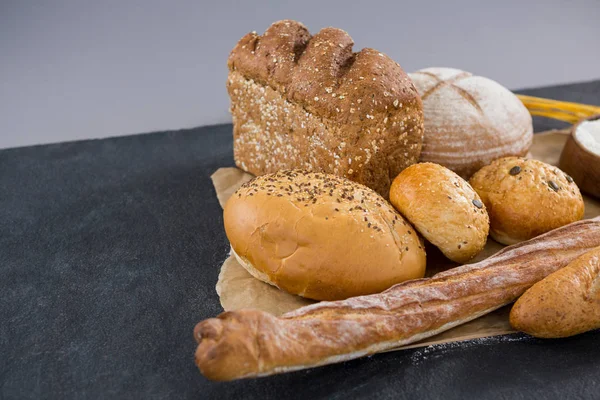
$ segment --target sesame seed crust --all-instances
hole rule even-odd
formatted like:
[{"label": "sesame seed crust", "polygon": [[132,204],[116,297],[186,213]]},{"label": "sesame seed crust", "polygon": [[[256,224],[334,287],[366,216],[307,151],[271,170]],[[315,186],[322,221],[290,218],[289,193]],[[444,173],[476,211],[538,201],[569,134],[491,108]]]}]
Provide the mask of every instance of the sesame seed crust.
[{"label": "sesame seed crust", "polygon": [[425,251],[422,239],[394,208],[382,196],[365,186],[335,175],[299,170],[281,170],[276,173],[259,176],[241,186],[232,196],[225,206],[224,219],[227,235],[240,262],[250,273],[262,280],[288,292],[317,300],[331,300],[378,292],[398,282],[423,277],[425,270]]},{"label": "sesame seed crust", "polygon": [[274,23],[262,36],[252,32],[243,37],[230,54],[227,86],[231,101],[231,110],[234,126],[234,155],[237,166],[256,175],[294,168],[330,173],[364,184],[386,197],[392,180],[400,171],[418,160],[423,139],[423,117],[421,100],[412,82],[397,63],[381,53],[368,48],[356,53],[352,51],[353,41],[345,31],[334,28],[326,28],[313,36],[298,22],[286,20]]}]

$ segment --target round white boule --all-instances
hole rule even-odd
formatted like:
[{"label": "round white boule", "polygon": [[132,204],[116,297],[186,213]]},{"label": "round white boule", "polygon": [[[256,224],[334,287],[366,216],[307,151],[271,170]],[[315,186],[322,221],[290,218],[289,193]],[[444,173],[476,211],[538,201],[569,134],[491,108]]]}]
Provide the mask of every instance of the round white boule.
[{"label": "round white boule", "polygon": [[409,74],[422,98],[424,110],[425,132],[421,161],[441,164],[467,179],[482,167],[496,159],[508,156],[526,156],[534,135],[531,115],[521,101],[510,91],[493,80],[456,69],[448,68],[427,68]]}]

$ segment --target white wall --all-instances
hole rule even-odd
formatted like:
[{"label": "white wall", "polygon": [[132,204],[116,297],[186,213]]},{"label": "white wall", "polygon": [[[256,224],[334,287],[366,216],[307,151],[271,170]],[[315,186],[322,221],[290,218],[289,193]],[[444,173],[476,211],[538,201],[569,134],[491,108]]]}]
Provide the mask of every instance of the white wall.
[{"label": "white wall", "polygon": [[218,123],[229,121],[225,84],[227,55],[238,39],[251,30],[264,31],[272,21],[287,18],[303,21],[313,33],[326,25],[344,28],[353,36],[357,48],[372,47],[388,54],[409,71],[429,66],[453,66],[491,77],[512,89],[600,78],[600,0],[562,1],[558,0],[538,1],[517,0],[491,1],[432,1],[364,0],[359,2],[314,0],[270,2],[261,0],[240,2],[218,1],[82,1],[71,0],[37,1],[0,0],[0,148],[86,138],[92,138]]}]

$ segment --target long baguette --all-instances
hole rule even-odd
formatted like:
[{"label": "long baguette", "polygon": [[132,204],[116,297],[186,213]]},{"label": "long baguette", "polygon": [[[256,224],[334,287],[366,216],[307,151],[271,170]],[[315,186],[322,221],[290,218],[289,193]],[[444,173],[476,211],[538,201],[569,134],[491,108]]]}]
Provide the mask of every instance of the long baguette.
[{"label": "long baguette", "polygon": [[344,361],[418,341],[474,319],[514,301],[534,284],[587,251],[600,245],[600,217],[576,222],[552,231],[531,240],[507,247],[488,259],[442,272],[431,278],[411,281],[396,285],[380,294],[356,297],[341,301],[317,303],[277,317],[261,311],[249,309],[223,313],[217,317],[200,322],[194,329],[194,335],[199,344],[195,356],[198,367],[205,376],[214,380],[228,380],[269,375]]}]

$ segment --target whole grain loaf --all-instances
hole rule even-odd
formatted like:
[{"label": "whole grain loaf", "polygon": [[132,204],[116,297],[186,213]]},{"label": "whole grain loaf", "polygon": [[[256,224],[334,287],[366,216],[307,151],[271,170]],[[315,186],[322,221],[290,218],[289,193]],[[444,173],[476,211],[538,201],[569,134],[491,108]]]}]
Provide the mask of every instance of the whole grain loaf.
[{"label": "whole grain loaf", "polygon": [[366,185],[386,197],[392,180],[399,172],[419,159],[423,138],[423,116],[421,99],[411,80],[398,64],[382,53],[368,47],[354,54],[352,38],[344,31],[334,28],[325,28],[312,37],[305,26],[295,21],[285,20],[273,23],[261,37],[254,32],[244,36],[231,52],[228,62],[229,72],[227,86],[231,101],[231,111],[234,127],[234,156],[237,167],[256,175],[275,172],[281,169],[301,168],[310,171],[332,173]]}]

